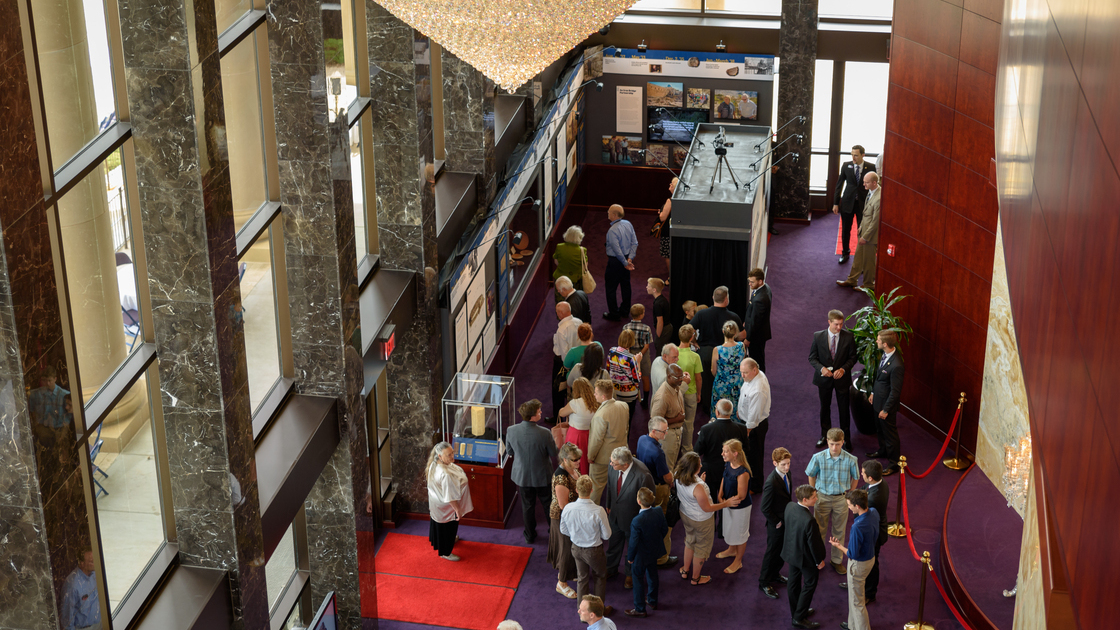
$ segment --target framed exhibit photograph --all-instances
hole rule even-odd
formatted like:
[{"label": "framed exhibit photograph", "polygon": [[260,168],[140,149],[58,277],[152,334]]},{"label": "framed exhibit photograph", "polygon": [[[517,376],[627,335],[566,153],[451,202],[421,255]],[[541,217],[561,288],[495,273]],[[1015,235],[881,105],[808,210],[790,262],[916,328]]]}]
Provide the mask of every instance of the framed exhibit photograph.
[{"label": "framed exhibit photograph", "polygon": [[714,90],[714,98],[715,120],[758,120],[758,93],[754,91],[721,90]]},{"label": "framed exhibit photograph", "polygon": [[648,145],[645,155],[645,165],[671,167],[669,155],[671,146],[663,144],[651,144]]},{"label": "framed exhibit photograph", "polygon": [[683,107],[683,83],[659,82],[647,82],[646,87],[646,102],[647,106],[672,107]]},{"label": "framed exhibit photograph", "polygon": [[636,165],[645,163],[641,156],[642,138],[638,136],[604,135],[602,139],[602,164],[617,164]]},{"label": "framed exhibit photograph", "polygon": [[671,145],[671,150],[672,160],[669,166],[674,169],[681,169],[683,168],[688,157],[688,152],[686,148],[678,145]]},{"label": "framed exhibit photograph", "polygon": [[650,142],[678,142],[687,145],[692,141],[693,134],[698,124],[709,122],[709,114],[708,110],[661,107],[647,107],[648,124],[648,138]]},{"label": "framed exhibit photograph", "polygon": [[686,102],[685,107],[689,109],[698,109],[709,110],[711,107],[711,91],[706,88],[688,88],[686,98]]}]

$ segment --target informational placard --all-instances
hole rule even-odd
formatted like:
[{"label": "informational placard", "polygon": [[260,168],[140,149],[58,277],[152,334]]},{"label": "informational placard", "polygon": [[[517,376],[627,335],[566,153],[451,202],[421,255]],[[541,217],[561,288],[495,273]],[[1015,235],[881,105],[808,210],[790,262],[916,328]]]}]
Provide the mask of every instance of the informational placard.
[{"label": "informational placard", "polygon": [[644,75],[655,81],[658,76],[696,78],[707,78],[772,81],[774,76],[774,56],[676,51],[652,51],[640,52],[635,49],[621,49],[619,57],[605,56],[603,60],[603,74]]},{"label": "informational placard", "polygon": [[472,347],[481,334],[486,320],[485,289],[485,273],[480,270],[473,279],[467,291],[467,301],[463,308],[467,311],[468,338]]},{"label": "informational placard", "polygon": [[484,355],[487,363],[493,355],[496,348],[497,314],[489,319],[484,329],[483,336]]},{"label": "informational placard", "polygon": [[467,309],[464,307],[458,311],[455,317],[455,364],[458,368],[464,366],[469,357],[470,345],[470,340],[468,336],[467,313]]},{"label": "informational placard", "polygon": [[559,161],[558,166],[558,172],[557,183],[569,181],[567,177],[565,177],[567,166],[566,156],[568,154],[566,142],[566,133],[558,133],[556,140],[556,156]]},{"label": "informational placard", "polygon": [[616,130],[621,133],[642,133],[643,103],[642,87],[637,86],[616,86]]}]

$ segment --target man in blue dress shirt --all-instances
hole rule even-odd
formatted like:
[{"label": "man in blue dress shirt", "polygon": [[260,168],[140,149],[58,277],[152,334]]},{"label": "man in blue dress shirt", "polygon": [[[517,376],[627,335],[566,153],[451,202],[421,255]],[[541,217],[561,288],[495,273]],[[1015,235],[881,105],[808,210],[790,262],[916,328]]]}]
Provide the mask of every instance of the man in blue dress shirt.
[{"label": "man in blue dress shirt", "polygon": [[63,586],[62,625],[63,630],[100,630],[101,626],[100,609],[92,550],[86,549],[83,553],[77,567],[66,579]]},{"label": "man in blue dress shirt", "polygon": [[[628,314],[631,304],[630,272],[634,269],[633,261],[636,256],[638,243],[632,224],[624,219],[624,210],[621,205],[615,204],[608,209],[610,226],[606,236],[606,247],[607,263],[605,276],[608,312],[604,313],[604,318],[611,321],[620,321],[623,314]],[[616,303],[616,290],[621,285],[622,305]]]},{"label": "man in blue dress shirt", "polygon": [[840,624],[846,630],[870,630],[869,619],[866,608],[865,597],[865,586],[868,575],[875,561],[875,548],[879,533],[880,516],[875,508],[868,509],[868,493],[860,488],[846,491],[845,497],[849,511],[856,515],[850,530],[847,548],[836,537],[830,538],[830,545],[848,555],[847,575],[849,607],[848,621]]}]

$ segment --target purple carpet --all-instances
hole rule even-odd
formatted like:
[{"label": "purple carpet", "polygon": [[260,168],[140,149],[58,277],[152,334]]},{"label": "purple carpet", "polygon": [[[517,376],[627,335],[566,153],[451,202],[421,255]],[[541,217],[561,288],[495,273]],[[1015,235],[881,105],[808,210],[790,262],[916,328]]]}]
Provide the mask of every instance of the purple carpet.
[{"label": "purple carpet", "polygon": [[984,473],[975,467],[961,483],[953,497],[948,516],[947,550],[956,570],[956,574],[971,598],[998,629],[1012,629],[1015,599],[1003,597],[1002,590],[1014,588],[1018,569],[1023,526],[1023,521]]},{"label": "purple carpet", "polygon": [[[785,445],[794,455],[794,482],[805,483],[804,471],[819,436],[818,400],[807,358],[813,332],[826,328],[827,311],[836,307],[848,314],[867,302],[863,294],[835,286],[835,280],[845,277],[848,265],[838,265],[834,253],[838,219],[830,215],[804,226],[779,224],[781,234],[770,238],[768,276],[774,295],[773,340],[767,345],[773,401],[766,450]],[[699,623],[766,628],[790,628],[790,611],[784,588],[779,588],[779,600],[769,600],[757,589],[758,570],[765,545],[765,528],[762,515],[754,508],[743,570],[729,577],[721,570],[731,562],[713,557],[726,546],[719,539],[703,572],[713,577],[711,584],[694,588],[672,571],[661,572],[661,607],[647,619],[630,619],[620,612],[633,606],[631,591],[624,589],[621,576],[608,582],[607,602],[619,611],[613,619],[619,627],[694,628]],[[547,515],[538,518],[538,540],[508,614],[529,630],[580,627],[575,602],[555,593],[556,573],[547,563]],[[913,559],[905,542],[894,538],[881,550],[882,576],[877,601],[868,608],[873,628],[897,628],[917,617],[920,564]],[[909,507],[916,546],[937,558],[946,501],[960,474],[940,466],[929,477],[908,483]],[[644,291],[646,277],[667,275],[655,240],[647,236],[654,215],[631,214],[641,244],[633,278],[634,302],[651,308],[652,300]],[[813,619],[832,629],[847,619],[847,593],[836,586],[844,578],[825,568],[813,601],[817,612]],[[518,401],[540,398],[549,414],[549,360],[527,360],[518,367],[515,388]],[[940,443],[908,420],[899,420],[904,455],[923,471],[938,453]],[[604,257],[601,247],[607,226],[606,213],[592,213],[584,222],[592,272],[602,285]],[[463,539],[523,546],[521,512],[517,508],[506,530],[460,528]],[[924,620],[940,630],[960,627],[932,584],[928,586]],[[615,342],[623,324],[602,321],[605,305],[604,288],[590,295],[596,336],[607,347]],[[524,356],[549,358],[554,315],[546,308]],[[854,435],[855,452],[859,456],[877,447],[875,436]],[[630,447],[644,431],[649,414],[639,406],[634,421]],[[366,628],[399,629],[429,627],[397,622],[366,620]],[[426,536],[427,521],[406,521],[396,532]],[[887,516],[894,521],[898,477],[890,477],[891,501]],[[684,533],[678,525],[673,534],[673,554],[682,555]],[[708,417],[697,415],[697,430]],[[989,510],[1002,510],[1001,502]]]}]

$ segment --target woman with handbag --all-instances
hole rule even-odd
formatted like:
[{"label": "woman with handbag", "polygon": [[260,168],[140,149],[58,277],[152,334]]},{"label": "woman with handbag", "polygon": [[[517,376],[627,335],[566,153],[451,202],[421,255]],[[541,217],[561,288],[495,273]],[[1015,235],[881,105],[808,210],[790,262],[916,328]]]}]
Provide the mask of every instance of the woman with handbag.
[{"label": "woman with handbag", "polygon": [[556,263],[556,268],[552,275],[553,281],[564,275],[571,279],[574,289],[589,292],[585,287],[583,281],[583,273],[586,263],[586,249],[581,246],[584,235],[584,231],[578,226],[572,225],[564,233],[562,242],[557,244],[553,256]]}]

